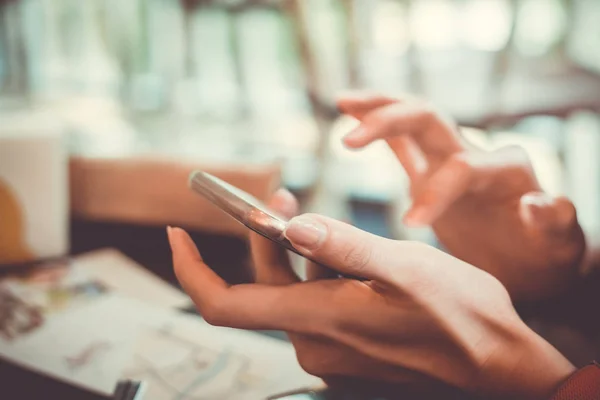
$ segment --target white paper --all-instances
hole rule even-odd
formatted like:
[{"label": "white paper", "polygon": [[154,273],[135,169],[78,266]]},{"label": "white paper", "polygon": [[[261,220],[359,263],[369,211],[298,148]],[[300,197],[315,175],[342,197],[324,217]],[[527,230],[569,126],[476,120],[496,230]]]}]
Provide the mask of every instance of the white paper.
[{"label": "white paper", "polygon": [[115,312],[121,307],[111,296],[107,295],[47,318],[39,328],[10,339],[0,337],[0,355],[8,360],[25,367],[60,380],[88,390],[108,395],[112,394],[130,355],[136,332],[136,325],[130,321],[126,314]]},{"label": "white paper", "polygon": [[288,343],[251,332],[210,326],[200,318],[192,315],[170,313],[148,319],[144,322],[132,360],[125,370],[125,377],[144,381],[147,386],[144,400],[185,400],[202,399],[211,400],[264,399],[271,395],[301,388],[322,386],[321,380],[306,373],[301,369],[296,359],[293,347]]},{"label": "white paper", "polygon": [[190,306],[192,302],[186,294],[167,283],[118,251],[113,249],[102,249],[76,257],[76,266],[83,271],[91,278],[100,282],[111,290],[126,296],[144,301],[149,304],[169,308],[182,308]]},{"label": "white paper", "polygon": [[[320,380],[307,374],[300,368],[291,344],[252,332],[210,326],[200,317],[176,311],[163,306],[164,302],[155,304],[114,293],[88,274],[105,263],[93,264],[90,260],[98,261],[103,258],[91,257],[69,264],[39,271],[31,276],[0,281],[0,340],[0,356],[23,366],[71,384],[107,395],[112,394],[119,379],[127,378],[145,381],[146,391],[143,400],[211,400],[263,399],[271,395],[300,388],[321,386]],[[109,257],[103,259],[121,262],[120,257]]]}]

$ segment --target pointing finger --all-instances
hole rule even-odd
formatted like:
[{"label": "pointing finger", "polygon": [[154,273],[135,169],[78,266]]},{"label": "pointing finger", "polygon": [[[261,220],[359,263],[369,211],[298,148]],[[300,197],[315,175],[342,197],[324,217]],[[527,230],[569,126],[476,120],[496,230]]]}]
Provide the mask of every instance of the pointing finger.
[{"label": "pointing finger", "polygon": [[356,92],[350,92],[339,96],[337,103],[338,109],[342,112],[360,120],[368,113],[377,108],[398,102],[401,100],[378,94],[364,92],[366,91],[358,91]]},{"label": "pointing finger", "polygon": [[[332,320],[331,294],[338,281],[299,283],[282,286],[273,286],[257,284],[246,284],[230,286],[225,282],[204,263],[189,235],[181,229],[172,227],[169,231],[169,239],[173,253],[174,268],[178,279],[195,304],[201,314],[210,324],[245,329],[266,329],[283,330],[300,333],[320,333],[327,322]],[[297,301],[303,299],[302,303]]]}]

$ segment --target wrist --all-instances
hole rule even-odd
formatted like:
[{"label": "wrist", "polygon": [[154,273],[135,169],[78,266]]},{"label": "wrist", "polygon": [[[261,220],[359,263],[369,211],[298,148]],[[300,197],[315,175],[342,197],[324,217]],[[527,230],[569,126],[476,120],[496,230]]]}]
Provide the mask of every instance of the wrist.
[{"label": "wrist", "polygon": [[506,344],[500,356],[503,370],[499,375],[505,377],[500,382],[507,398],[515,398],[536,400],[548,399],[560,384],[564,381],[575,371],[575,367],[557,350],[523,323],[519,321],[521,323],[513,329],[511,337]]}]

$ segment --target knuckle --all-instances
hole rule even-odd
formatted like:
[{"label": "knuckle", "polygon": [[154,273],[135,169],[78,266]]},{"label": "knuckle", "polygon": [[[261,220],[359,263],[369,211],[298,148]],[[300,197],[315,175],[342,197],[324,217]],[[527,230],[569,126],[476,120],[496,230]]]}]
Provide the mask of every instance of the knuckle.
[{"label": "knuckle", "polygon": [[299,351],[297,354],[298,363],[304,371],[311,375],[318,376],[324,376],[329,374],[332,372],[326,354],[316,353],[303,351]]},{"label": "knuckle", "polygon": [[403,287],[406,292],[419,292],[424,288],[430,286],[431,282],[436,280],[432,278],[432,273],[435,274],[435,270],[432,266],[436,257],[436,249],[422,242],[414,241],[402,241],[396,243],[396,253],[401,255],[404,259],[402,268],[392,270],[392,274],[396,277],[395,281],[399,286]]},{"label": "knuckle", "polygon": [[359,271],[366,267],[371,261],[373,255],[373,251],[372,247],[366,242],[364,241],[360,243],[354,243],[346,245],[343,251],[343,263],[349,268],[356,271]]},{"label": "knuckle", "polygon": [[215,299],[205,303],[198,306],[199,311],[204,320],[209,324],[215,326],[226,326],[226,314],[220,302]]},{"label": "knuckle", "polygon": [[411,256],[411,264],[415,264],[428,259],[432,252],[433,248],[429,245],[419,241],[404,241],[396,243],[398,254],[406,254]]},{"label": "knuckle", "polygon": [[450,160],[456,167],[460,171],[464,173],[468,173],[472,172],[475,168],[475,164],[471,157],[465,152],[457,153],[451,156]]},{"label": "knuckle", "polygon": [[306,352],[298,351],[297,354],[297,359],[300,366],[304,371],[311,375],[317,376],[323,372],[320,366],[320,362],[316,361],[314,356],[310,352]]},{"label": "knuckle", "polygon": [[395,125],[403,119],[405,118],[403,111],[406,107],[403,103],[397,102],[396,103],[390,104],[374,111],[370,113],[365,117],[364,122],[368,125],[383,127],[389,127]]},{"label": "knuckle", "polygon": [[555,221],[555,229],[560,231],[565,229],[570,230],[577,222],[577,212],[575,206],[568,198],[562,196],[555,199],[553,205]]},{"label": "knuckle", "polygon": [[523,161],[524,160],[528,161],[529,157],[528,153],[524,147],[520,145],[512,144],[511,145],[507,145],[502,148],[501,149],[501,150],[514,157],[515,157],[515,159]]},{"label": "knuckle", "polygon": [[514,187],[525,190],[528,188],[537,186],[537,182],[529,154],[523,146],[515,145],[509,145],[500,149],[497,154],[498,160],[496,162],[503,163],[507,166],[503,169],[507,172],[503,175],[503,179],[507,180]]},{"label": "knuckle", "polygon": [[452,163],[451,168],[449,168],[452,172],[456,181],[465,185],[465,191],[474,191],[481,190],[487,182],[475,179],[481,175],[482,168],[481,161],[471,154],[464,152],[458,153],[451,156],[449,163]]},{"label": "knuckle", "polygon": [[393,121],[394,115],[387,112],[383,112],[382,110],[376,110],[368,114],[367,114],[363,120],[363,124],[371,129],[379,129],[383,126],[388,125],[392,119]]},{"label": "knuckle", "polygon": [[530,156],[526,149],[522,146],[513,144],[502,147],[495,152],[496,157],[501,161],[518,168],[525,170],[529,172],[533,169]]},{"label": "knuckle", "polygon": [[398,245],[401,245],[404,249],[408,249],[414,251],[412,252],[419,253],[424,252],[432,248],[428,245],[422,242],[414,240],[409,240],[411,241],[407,241],[399,242]]}]

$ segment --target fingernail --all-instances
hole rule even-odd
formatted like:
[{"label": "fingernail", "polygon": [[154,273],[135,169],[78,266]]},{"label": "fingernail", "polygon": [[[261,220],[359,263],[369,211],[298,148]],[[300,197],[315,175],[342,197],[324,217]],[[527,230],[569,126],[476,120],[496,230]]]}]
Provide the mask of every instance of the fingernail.
[{"label": "fingernail", "polygon": [[560,230],[572,224],[576,219],[576,212],[571,202],[565,198],[560,198],[554,199],[548,195],[544,194],[526,194],[521,199],[521,214],[525,221],[536,224],[541,227]]},{"label": "fingernail", "polygon": [[344,136],[343,140],[346,145],[351,145],[356,144],[354,143],[365,135],[365,130],[361,125],[350,132],[345,136]]},{"label": "fingernail", "polygon": [[300,247],[309,250],[317,248],[324,239],[326,234],[326,228],[322,223],[310,217],[305,216],[302,216],[291,219],[287,226],[284,233],[286,238],[296,247]]},{"label": "fingernail", "polygon": [[408,211],[404,217],[404,223],[409,226],[413,226],[415,227],[429,225],[431,216],[431,211],[426,207],[421,207],[417,208],[414,208]]},{"label": "fingernail", "polygon": [[545,194],[541,193],[535,193],[533,194],[526,194],[521,197],[520,201],[521,213],[524,218],[531,223],[545,224],[549,222],[551,211],[551,198]]},{"label": "fingernail", "polygon": [[281,196],[289,197],[293,197],[292,193],[286,188],[282,187],[280,187],[275,191],[274,195]]},{"label": "fingernail", "polygon": [[274,194],[268,204],[273,209],[281,214],[288,219],[294,217],[298,212],[298,205],[297,201],[295,197],[291,192],[284,188],[279,188]]},{"label": "fingernail", "polygon": [[282,187],[283,188],[279,188],[274,194],[273,197],[278,197],[276,198],[284,199],[286,205],[295,204],[296,200],[295,196],[287,189]]},{"label": "fingernail", "polygon": [[171,226],[167,226],[166,228],[167,234],[168,239],[171,244],[171,238],[172,228]]}]

